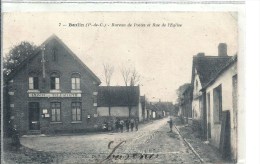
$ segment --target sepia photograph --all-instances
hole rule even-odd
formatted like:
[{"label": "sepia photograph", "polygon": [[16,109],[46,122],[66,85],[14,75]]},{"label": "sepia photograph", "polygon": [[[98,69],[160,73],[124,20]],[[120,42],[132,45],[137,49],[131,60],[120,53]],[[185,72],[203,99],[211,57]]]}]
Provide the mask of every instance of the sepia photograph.
[{"label": "sepia photograph", "polygon": [[173,163],[181,164],[200,163],[236,163],[243,158],[244,147],[243,124],[244,113],[241,105],[243,101],[239,96],[240,77],[243,73],[240,63],[242,59],[240,40],[239,13],[234,11],[205,12],[185,11],[151,11],[147,12],[137,11],[91,11],[86,12],[2,12],[2,36],[3,72],[2,145],[2,162],[7,164],[12,163],[48,163],[52,164],[67,163]]}]

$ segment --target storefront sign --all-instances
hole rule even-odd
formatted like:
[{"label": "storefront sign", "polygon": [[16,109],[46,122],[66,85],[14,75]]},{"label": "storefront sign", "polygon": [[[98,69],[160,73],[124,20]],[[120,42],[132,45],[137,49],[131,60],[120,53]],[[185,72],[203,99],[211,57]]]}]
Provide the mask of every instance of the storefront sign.
[{"label": "storefront sign", "polygon": [[29,97],[47,97],[45,98],[54,97],[63,97],[61,98],[66,97],[81,97],[81,93],[29,93]]}]

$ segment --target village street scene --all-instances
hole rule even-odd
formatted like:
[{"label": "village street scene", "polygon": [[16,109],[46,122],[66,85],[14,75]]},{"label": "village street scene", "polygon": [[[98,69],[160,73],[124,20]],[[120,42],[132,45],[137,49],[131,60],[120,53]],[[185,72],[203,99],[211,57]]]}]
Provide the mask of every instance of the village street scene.
[{"label": "village street scene", "polygon": [[[238,84],[238,72],[237,13],[169,13],[159,14],[153,12],[149,15],[142,13],[136,13],[132,15],[128,13],[85,13],[65,14],[49,13],[32,15],[27,13],[19,14],[5,14],[4,46],[5,54],[3,58],[4,62],[3,109],[3,156],[0,160],[4,163],[160,163],[236,163],[244,156],[241,146],[243,135],[239,129],[244,122],[239,121],[243,113],[239,107]],[[47,23],[41,35],[34,26],[40,19],[45,19]],[[15,30],[20,22],[25,20],[33,23],[18,28],[22,31],[18,34]],[[93,21],[100,23],[71,23],[75,18],[84,20]],[[17,39],[8,36],[12,33],[17,34]],[[61,22],[52,21],[53,15]],[[200,19],[201,25],[195,24]],[[162,20],[170,22],[162,24]],[[190,39],[187,35],[195,36]],[[142,17],[142,22],[137,18]],[[172,24],[173,20],[178,23]]]}]

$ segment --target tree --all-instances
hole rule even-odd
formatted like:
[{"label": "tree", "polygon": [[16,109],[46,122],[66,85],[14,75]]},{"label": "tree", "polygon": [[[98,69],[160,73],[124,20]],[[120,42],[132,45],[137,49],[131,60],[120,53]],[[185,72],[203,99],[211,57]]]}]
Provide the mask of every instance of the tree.
[{"label": "tree", "polygon": [[183,100],[183,93],[187,88],[191,87],[191,84],[190,83],[186,83],[182,85],[177,89],[177,91],[176,92],[178,97],[177,100],[177,104],[180,105],[181,105],[181,104]]},{"label": "tree", "polygon": [[114,67],[108,63],[103,63],[103,65],[105,76],[105,81],[107,86],[111,86],[110,85],[111,78],[114,72]]},{"label": "tree", "polygon": [[6,54],[6,57],[4,57],[3,68],[4,75],[8,75],[9,74],[19,65],[29,56],[35,53],[39,48],[35,45],[34,44],[27,41],[22,41],[22,42],[12,47],[10,51]]},{"label": "tree", "polygon": [[138,85],[138,84],[140,80],[140,76],[138,72],[137,72],[135,68],[127,67],[123,66],[121,69],[121,74],[123,78],[123,80],[125,84],[125,86],[134,86]]},{"label": "tree", "polygon": [[127,99],[129,112],[129,116],[131,116],[131,112],[132,106],[134,100],[135,99],[131,96],[134,95],[135,90],[134,86],[138,85],[140,79],[140,75],[139,74],[136,70],[137,69],[133,68],[124,66],[122,67],[121,68],[121,74],[123,78],[126,88],[127,86],[126,91]]},{"label": "tree", "polygon": [[110,86],[109,88],[110,84],[111,78],[113,74],[114,70],[114,67],[108,63],[103,63],[103,65],[105,76],[105,81],[107,86],[108,86],[109,102],[109,116],[111,113],[111,98],[110,94],[111,90],[110,92]]}]

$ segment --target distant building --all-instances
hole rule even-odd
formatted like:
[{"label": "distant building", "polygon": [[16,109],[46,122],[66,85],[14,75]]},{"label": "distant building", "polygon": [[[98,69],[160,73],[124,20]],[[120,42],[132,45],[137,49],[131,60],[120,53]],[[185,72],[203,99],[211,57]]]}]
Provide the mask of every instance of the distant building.
[{"label": "distant building", "polygon": [[143,120],[143,114],[141,100],[140,95],[140,91],[139,86],[101,86],[98,88],[97,103],[97,115],[100,116],[124,117],[126,118],[130,117],[134,117],[139,118],[139,122]]},{"label": "distant building", "polygon": [[97,97],[98,87],[101,82],[97,76],[55,35],[53,35],[46,40],[41,46],[41,50],[30,56],[13,71],[8,76],[6,80],[7,84],[6,107],[10,117],[6,119],[13,119],[14,123],[21,134],[34,133],[46,133],[64,131],[84,131],[93,130],[94,128],[97,111]]}]

